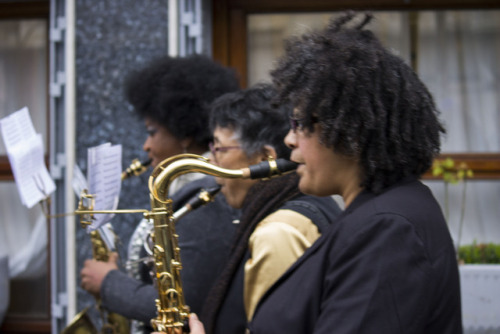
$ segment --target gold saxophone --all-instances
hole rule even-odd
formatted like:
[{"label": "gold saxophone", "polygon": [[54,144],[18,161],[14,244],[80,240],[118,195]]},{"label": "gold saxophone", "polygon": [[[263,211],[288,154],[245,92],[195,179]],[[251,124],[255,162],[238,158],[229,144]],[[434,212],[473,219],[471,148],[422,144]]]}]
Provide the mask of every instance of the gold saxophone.
[{"label": "gold saxophone", "polygon": [[154,246],[153,251],[154,255],[156,279],[159,297],[156,301],[157,311],[157,317],[151,320],[151,324],[155,331],[162,331],[168,333],[189,333],[188,322],[190,310],[185,302],[180,275],[182,267],[178,242],[178,236],[175,232],[175,219],[173,215],[172,202],[168,197],[168,188],[175,178],[186,173],[197,172],[223,178],[250,178],[254,179],[278,176],[296,169],[297,164],[282,159],[276,160],[270,159],[262,163],[245,168],[236,170],[222,168],[209,163],[205,157],[189,154],[182,154],[162,161],[153,171],[149,179],[149,187],[152,211],[144,215],[153,220],[154,228],[153,238]]},{"label": "gold saxophone", "polygon": [[[138,264],[142,263],[148,268],[151,279],[155,281],[154,255],[153,255],[154,243],[151,236],[155,233],[153,223],[145,219],[140,222],[138,227],[134,233],[135,239],[131,239],[132,248],[129,248],[129,258],[126,264],[127,273],[137,279],[141,279],[140,265]],[[173,213],[173,222],[175,223],[181,218],[190,212],[213,201],[220,190],[222,188],[218,185],[206,189],[202,189],[195,195],[188,200],[183,206]],[[137,320],[131,320],[131,334],[140,333],[144,331],[145,324]],[[141,250],[145,250],[147,256],[140,258]]]},{"label": "gold saxophone", "polygon": [[[116,313],[106,312],[100,305],[100,300],[97,300],[97,307],[102,318],[103,326],[99,332],[88,315],[89,308],[86,308],[75,316],[71,322],[61,333],[64,334],[88,333],[117,334],[124,334],[130,332],[130,325],[128,319]],[[111,250],[108,246],[109,242],[105,242],[106,235],[105,231],[101,229],[90,231],[89,235],[91,242],[93,259],[100,261],[108,261]],[[151,163],[151,159],[142,162],[135,158],[127,169],[122,173],[121,178],[122,181],[132,176],[138,176],[145,172]],[[82,220],[82,227],[86,227],[92,221],[90,219],[86,221]],[[80,204],[79,210],[88,208]],[[105,226],[108,230],[112,232],[111,226]],[[92,211],[93,205],[90,205]],[[92,198],[91,196],[86,198]]]},{"label": "gold saxophone", "polygon": [[[97,299],[97,308],[101,316],[103,324],[99,332],[88,314],[89,307],[86,308],[74,317],[70,324],[60,333],[62,334],[76,334],[80,333],[103,334],[124,334],[130,332],[130,327],[128,319],[116,313],[108,312],[101,307],[100,303],[100,299]],[[103,230],[106,228],[111,228],[108,226],[104,226],[99,229],[89,232],[91,242],[93,259],[100,261],[108,261],[110,252],[111,252],[105,239],[111,237]],[[108,229],[109,233],[113,233],[111,229]],[[91,205],[89,209],[93,209]]]}]

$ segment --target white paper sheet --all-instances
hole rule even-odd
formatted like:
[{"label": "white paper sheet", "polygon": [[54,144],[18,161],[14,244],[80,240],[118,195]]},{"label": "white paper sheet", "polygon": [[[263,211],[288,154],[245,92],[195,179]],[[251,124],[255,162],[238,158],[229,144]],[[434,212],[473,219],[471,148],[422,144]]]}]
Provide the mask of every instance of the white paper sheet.
[{"label": "white paper sheet", "polygon": [[[119,196],[121,188],[121,174],[122,170],[121,161],[121,156],[122,152],[121,145],[116,145],[112,146],[109,142],[92,148],[88,148],[88,165],[87,176],[89,187],[89,193],[95,195],[95,205],[94,210],[115,210],[118,206]],[[96,214],[94,222],[88,227],[88,231],[91,231],[110,221],[114,214]]]},{"label": "white paper sheet", "polygon": [[0,120],[0,126],[7,153],[22,202],[26,206],[30,208],[53,193],[56,187],[45,165],[43,147],[43,140],[41,135],[36,133],[27,108],[25,107]]}]

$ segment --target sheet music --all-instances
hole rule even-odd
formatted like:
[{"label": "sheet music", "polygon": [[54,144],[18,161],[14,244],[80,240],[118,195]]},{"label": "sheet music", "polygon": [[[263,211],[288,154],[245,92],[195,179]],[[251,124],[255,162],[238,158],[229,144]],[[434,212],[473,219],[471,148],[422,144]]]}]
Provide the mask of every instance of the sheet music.
[{"label": "sheet music", "polygon": [[42,135],[36,133],[27,108],[25,107],[0,120],[0,127],[15,180],[23,205],[31,208],[36,204],[50,195],[56,189],[55,184],[48,171],[45,165],[44,158]]},{"label": "sheet music", "polygon": [[[122,170],[121,161],[121,153],[122,155],[121,145],[116,145],[112,146],[109,142],[89,149],[88,152],[88,164],[87,177],[89,185],[89,193],[95,195],[95,205],[94,210],[114,210],[118,207],[119,195],[121,188],[121,174]],[[114,214],[95,214],[95,221],[88,227],[88,231],[91,231],[110,221]]]},{"label": "sheet music", "polygon": [[0,120],[0,124],[2,125],[2,131],[3,139],[7,148],[12,148],[19,144],[21,144],[26,138],[30,138],[36,135],[36,133],[27,107],[23,107],[23,108],[7,116]]}]

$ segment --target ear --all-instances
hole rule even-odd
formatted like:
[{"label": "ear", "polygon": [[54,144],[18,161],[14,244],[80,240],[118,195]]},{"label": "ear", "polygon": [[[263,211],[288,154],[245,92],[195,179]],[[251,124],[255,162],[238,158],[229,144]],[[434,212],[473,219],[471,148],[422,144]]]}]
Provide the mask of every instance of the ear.
[{"label": "ear", "polygon": [[271,146],[269,145],[265,145],[263,148],[261,156],[261,160],[264,161],[269,160],[267,159],[271,156],[274,160],[275,159],[277,158],[277,154],[275,149]]},{"label": "ear", "polygon": [[188,137],[189,138],[185,138],[179,141],[180,145],[183,150],[184,153],[187,153],[189,148],[190,148],[192,142],[192,138]]}]

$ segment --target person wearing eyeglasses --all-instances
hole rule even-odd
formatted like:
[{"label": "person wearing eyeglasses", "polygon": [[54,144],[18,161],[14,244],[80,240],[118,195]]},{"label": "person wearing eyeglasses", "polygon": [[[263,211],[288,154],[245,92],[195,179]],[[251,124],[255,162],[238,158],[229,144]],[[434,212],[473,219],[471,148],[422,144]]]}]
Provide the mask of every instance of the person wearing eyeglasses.
[{"label": "person wearing eyeglasses", "polygon": [[[312,31],[287,41],[285,53],[270,74],[278,91],[277,103],[293,103],[292,128],[284,140],[291,149],[291,160],[298,163],[299,188],[302,192],[317,196],[338,194],[344,198],[345,209],[335,222],[277,281],[260,300],[246,333],[259,334],[353,334],[401,334],[462,334],[461,301],[457,259],[451,236],[441,209],[429,188],[418,179],[430,168],[440,149],[440,136],[445,132],[432,96],[424,84],[405,62],[382,45],[376,36],[365,27],[373,15],[348,12],[330,21],[326,28]],[[204,334],[202,323],[194,316],[190,316],[191,334]],[[241,334],[246,332],[227,331],[226,334]]]},{"label": "person wearing eyeglasses", "polygon": [[[125,81],[125,95],[137,114],[145,123],[147,136],[142,148],[147,153],[153,167],[158,166],[163,160],[179,154],[186,153],[208,156],[211,134],[207,125],[210,103],[222,94],[238,90],[239,84],[235,71],[219,64],[204,55],[192,55],[185,57],[163,56],[128,74]],[[87,260],[81,271],[82,287],[94,295],[99,295],[103,308],[132,319],[132,333],[150,333],[150,320],[158,315],[155,303],[159,291],[153,284],[150,272],[154,266],[145,246],[153,221],[143,219],[137,226],[130,240],[128,249],[127,270],[119,270],[115,253],[108,262]],[[186,304],[195,312],[200,312],[203,301],[229,255],[231,235],[235,232],[239,211],[228,206],[223,195],[218,194],[212,202],[189,213],[176,223],[182,266],[181,276]],[[169,187],[169,196],[172,200],[174,211],[182,206],[202,189],[206,189],[216,185],[214,178],[198,173],[189,173],[175,179]],[[148,197],[146,193],[133,195]]]},{"label": "person wearing eyeglasses", "polygon": [[[298,175],[294,172],[271,180],[255,180],[216,178],[217,183],[222,186],[221,190],[230,206],[241,209],[240,222],[234,239],[230,258],[207,298],[200,316],[204,320],[208,333],[233,333],[244,332],[248,320],[252,320],[253,312],[260,299],[274,282],[286,271],[335,219],[342,212],[336,202],[330,197],[315,197],[302,194],[298,188]],[[213,141],[210,145],[211,159],[215,165],[230,169],[239,169],[265,161],[270,157],[289,159],[290,151],[282,141],[289,130],[288,115],[292,112],[288,104],[273,104],[275,92],[271,84],[260,84],[245,90],[226,94],[215,100],[211,107],[209,122],[213,135]]]},{"label": "person wearing eyeglasses", "polygon": [[285,54],[271,73],[281,103],[287,101],[293,103],[292,129],[284,140],[292,150],[291,160],[300,164],[296,172],[300,175],[299,190],[318,196],[338,194],[344,199],[345,210],[335,223],[279,280],[261,301],[248,328],[249,333],[321,334],[326,333],[371,333],[462,334],[460,286],[455,249],[441,209],[429,188],[419,180],[431,166],[440,149],[440,136],[445,132],[432,96],[424,84],[405,62],[382,45],[375,35],[365,27],[372,19],[372,15],[348,12],[330,22],[325,29],[314,31],[288,41]]}]

